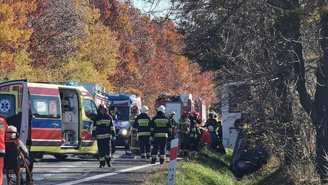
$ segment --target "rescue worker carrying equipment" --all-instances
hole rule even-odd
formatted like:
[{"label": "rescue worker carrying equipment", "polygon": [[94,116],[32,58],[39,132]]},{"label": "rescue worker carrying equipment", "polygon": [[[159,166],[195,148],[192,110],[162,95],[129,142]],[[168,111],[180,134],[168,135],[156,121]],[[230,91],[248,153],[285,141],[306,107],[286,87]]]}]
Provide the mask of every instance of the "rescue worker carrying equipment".
[{"label": "rescue worker carrying equipment", "polygon": [[158,149],[159,147],[160,157],[160,164],[163,164],[165,159],[165,152],[167,137],[168,139],[171,135],[172,130],[170,125],[169,120],[165,115],[165,107],[161,105],[161,106],[158,107],[156,116],[152,118],[151,125],[151,137],[155,137],[154,138],[152,153],[151,152],[152,156],[151,164],[155,164],[157,159]]},{"label": "rescue worker carrying equipment", "polygon": [[98,155],[100,164],[99,168],[103,168],[105,165],[105,160],[107,163],[108,167],[112,167],[111,158],[111,140],[115,141],[116,137],[115,136],[115,127],[113,123],[112,117],[108,114],[106,108],[102,105],[100,105],[96,123],[96,135],[98,147]]},{"label": "rescue worker carrying equipment", "polygon": [[148,114],[148,110],[149,110],[147,106],[143,106],[141,109],[141,114],[136,117],[138,118],[135,119],[133,127],[137,133],[139,146],[140,146],[141,158],[145,158],[146,156],[149,160],[150,156],[150,125],[151,119]]},{"label": "rescue worker carrying equipment", "polygon": [[131,114],[129,118],[129,119],[131,126],[132,135],[131,136],[131,153],[134,154],[138,154],[139,152],[138,140],[137,133],[135,129],[133,123],[134,125],[135,120],[138,115],[139,110],[137,106],[135,105],[134,104],[131,108]]},{"label": "rescue worker carrying equipment", "polygon": [[190,139],[190,121],[188,117],[188,112],[183,112],[180,119],[178,121],[177,133],[180,143],[180,151],[182,152],[183,156],[188,156],[189,147]]}]

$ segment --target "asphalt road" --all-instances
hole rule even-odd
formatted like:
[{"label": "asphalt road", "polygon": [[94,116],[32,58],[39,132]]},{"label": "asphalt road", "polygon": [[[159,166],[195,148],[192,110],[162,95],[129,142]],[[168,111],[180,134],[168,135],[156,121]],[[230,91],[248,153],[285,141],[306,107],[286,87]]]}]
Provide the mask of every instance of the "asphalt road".
[{"label": "asphalt road", "polygon": [[[97,159],[90,157],[69,156],[65,161],[59,161],[50,155],[45,155],[42,161],[34,163],[33,176],[36,185],[71,185],[75,184],[94,185],[117,184],[117,185],[128,184],[141,184],[149,174],[154,172],[160,167],[159,163],[150,165],[150,159],[141,159],[140,156],[128,155],[124,150],[117,150],[112,161],[113,166],[111,167],[99,168],[99,162]],[[5,176],[3,185],[7,183]],[[169,158],[167,158],[168,163]]]}]

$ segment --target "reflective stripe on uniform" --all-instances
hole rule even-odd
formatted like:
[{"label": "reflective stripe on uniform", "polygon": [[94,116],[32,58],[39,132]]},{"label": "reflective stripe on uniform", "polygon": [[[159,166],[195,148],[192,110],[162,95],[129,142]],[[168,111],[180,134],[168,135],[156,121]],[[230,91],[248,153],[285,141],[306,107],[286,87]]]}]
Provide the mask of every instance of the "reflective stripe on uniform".
[{"label": "reflective stripe on uniform", "polygon": [[196,128],[193,128],[190,130],[195,131],[196,131]]},{"label": "reflective stripe on uniform", "polygon": [[138,136],[150,136],[150,132],[138,132]]},{"label": "reflective stripe on uniform", "polygon": [[99,120],[98,122],[97,120],[97,125],[106,124],[106,126],[109,126],[110,124],[110,120]]},{"label": "reflective stripe on uniform", "polygon": [[115,131],[115,126],[112,126],[111,129],[113,131]]},{"label": "reflective stripe on uniform", "polygon": [[98,139],[111,138],[111,134],[100,134],[95,137]]},{"label": "reflective stripe on uniform", "polygon": [[165,159],[167,157],[164,155],[160,155],[160,159]]},{"label": "reflective stripe on uniform", "polygon": [[139,119],[138,121],[138,125],[142,127],[144,127],[148,126],[149,122],[149,119]]},{"label": "reflective stripe on uniform", "polygon": [[155,132],[154,137],[166,137],[167,139],[168,135],[167,133],[156,133]]},{"label": "reflective stripe on uniform", "polygon": [[194,137],[194,134],[190,134],[190,137]]},{"label": "reflective stripe on uniform", "polygon": [[99,161],[105,161],[105,157],[99,157]]},{"label": "reflective stripe on uniform", "polygon": [[157,119],[153,122],[155,122],[156,127],[166,127],[168,122],[168,120],[166,119]]},{"label": "reflective stripe on uniform", "polygon": [[106,160],[107,159],[112,158],[111,154],[107,155],[105,155]]}]

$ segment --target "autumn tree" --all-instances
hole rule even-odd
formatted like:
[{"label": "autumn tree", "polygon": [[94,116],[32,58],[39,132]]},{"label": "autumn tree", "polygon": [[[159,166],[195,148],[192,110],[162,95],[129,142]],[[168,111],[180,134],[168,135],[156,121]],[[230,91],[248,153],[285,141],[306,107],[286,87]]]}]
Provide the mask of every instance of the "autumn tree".
[{"label": "autumn tree", "polygon": [[[29,49],[32,54],[33,62],[33,66],[50,66],[53,68],[57,67],[68,62],[70,57],[72,57],[77,47],[75,41],[77,39],[81,37],[85,33],[83,19],[84,10],[85,6],[77,6],[75,0],[58,0],[54,1],[50,0],[37,0],[37,4],[38,6],[36,10],[30,17],[30,23],[34,31],[32,36],[31,36]],[[86,1],[78,1],[82,3]]]},{"label": "autumn tree", "polygon": [[[28,64],[30,61],[28,52],[26,51],[29,38],[33,32],[33,29],[30,29],[27,24],[27,18],[32,11],[36,8],[35,0],[19,1],[2,1],[0,4],[0,71],[2,74],[1,78],[17,78],[24,76],[24,73],[28,72],[30,68]],[[24,64],[26,68],[15,68],[20,66]]]}]

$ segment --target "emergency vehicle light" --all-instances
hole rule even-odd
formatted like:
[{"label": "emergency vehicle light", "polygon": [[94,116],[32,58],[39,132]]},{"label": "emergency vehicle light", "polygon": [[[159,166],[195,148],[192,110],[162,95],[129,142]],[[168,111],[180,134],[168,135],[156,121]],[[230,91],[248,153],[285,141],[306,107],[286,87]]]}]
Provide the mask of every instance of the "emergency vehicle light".
[{"label": "emergency vehicle light", "polygon": [[67,85],[70,86],[75,86],[79,84],[76,82],[74,82],[70,81],[70,83],[69,81]]}]

